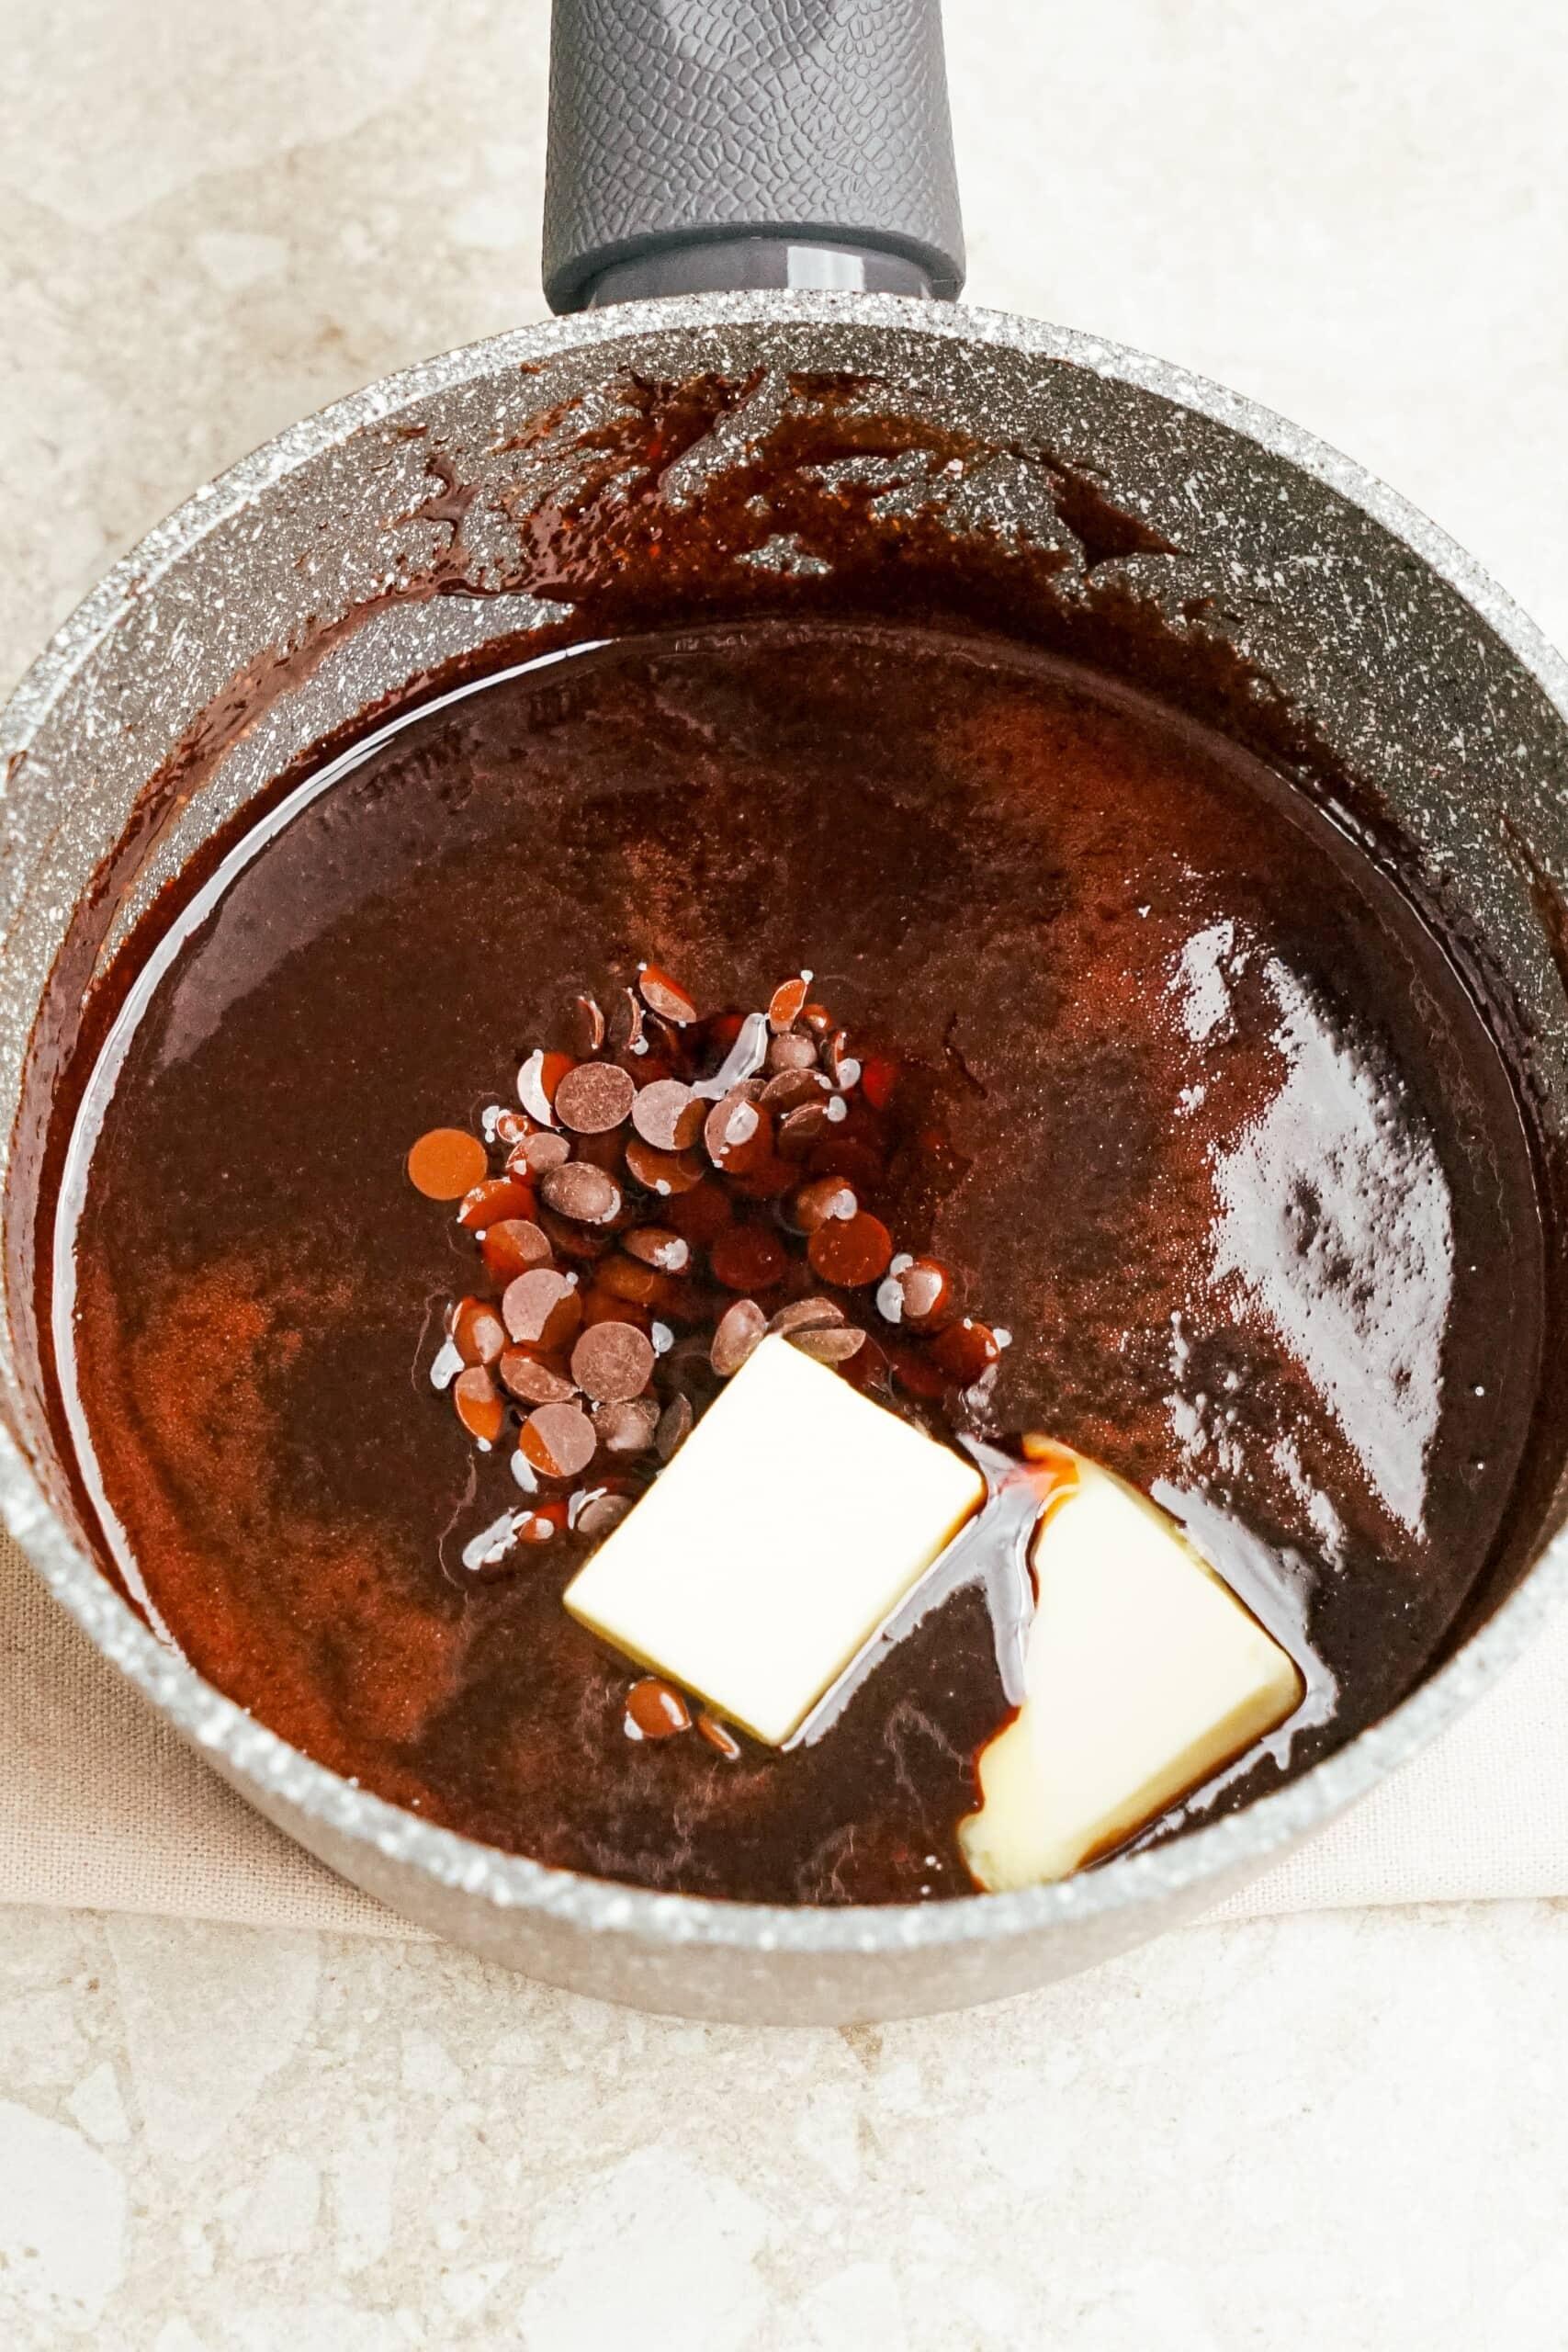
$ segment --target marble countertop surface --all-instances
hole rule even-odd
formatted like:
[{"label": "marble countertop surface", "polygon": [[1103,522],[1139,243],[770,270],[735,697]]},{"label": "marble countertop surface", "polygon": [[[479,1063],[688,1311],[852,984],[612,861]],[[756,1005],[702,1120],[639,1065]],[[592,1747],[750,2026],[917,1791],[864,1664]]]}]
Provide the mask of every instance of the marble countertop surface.
[{"label": "marble countertop surface", "polygon": [[[0,2344],[143,2352],[387,2352],[423,2346],[706,2352],[1558,2352],[1568,2340],[1568,2044],[1560,2030],[1568,1915],[1550,1902],[1323,1914],[1193,1928],[1088,1978],[971,2016],[840,2032],[749,2032],[645,2018],[535,1987],[437,1947],[142,1917],[13,1909],[0,1916]],[[976,302],[1045,314],[1165,354],[1281,409],[1370,463],[1472,548],[1559,641],[1568,640],[1567,32],[1559,0],[949,0],[949,50]],[[0,54],[0,678],[8,683],[99,571],[200,480],[304,412],[397,365],[542,313],[537,275],[547,9],[534,0],[12,0]]]}]

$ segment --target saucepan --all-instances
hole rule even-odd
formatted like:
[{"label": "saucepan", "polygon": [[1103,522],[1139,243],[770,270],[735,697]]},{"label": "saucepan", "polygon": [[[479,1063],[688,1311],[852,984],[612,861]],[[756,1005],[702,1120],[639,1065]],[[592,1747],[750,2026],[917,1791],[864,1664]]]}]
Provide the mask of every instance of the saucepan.
[{"label": "saucepan", "polygon": [[1326,1822],[1448,1725],[1529,1643],[1568,1584],[1562,1464],[1544,1437],[1527,1461],[1516,1529],[1436,1667],[1395,1711],[1299,1779],[1228,1816],[1051,1887],[910,1908],[785,1909],[650,1894],[540,1867],[434,1827],[333,1775],[242,1713],[162,1643],[100,1569],[82,1532],[40,1361],[34,1276],[52,1237],[46,1114],[100,972],[160,887],[281,770],[388,707],[533,642],[555,644],[616,620],[616,582],[638,577],[666,619],[764,591],[807,608],[816,585],[780,515],[758,524],[721,486],[740,456],[766,443],[795,501],[824,494],[823,436],[876,488],[862,503],[869,579],[908,584],[934,566],[1053,641],[1160,647],[1164,690],[1200,707],[1223,666],[1246,666],[1255,732],[1271,757],[1332,773],[1355,821],[1402,841],[1445,918],[1513,1004],[1551,1173],[1568,1148],[1568,668],[1462,552],[1357,466],[1245,399],[1086,334],[954,306],[964,264],[935,0],[556,0],[545,280],[557,318],[391,376],[298,425],[200,491],[101,582],[25,677],[0,724],[6,816],[0,851],[0,1131],[6,1138],[6,1327],[0,1376],[0,1505],[36,1568],[100,1650],[249,1802],[346,1878],[438,1933],[552,1983],[660,2010],[750,2021],[851,2021],[968,2005],[1083,1967],[1201,1911]]}]

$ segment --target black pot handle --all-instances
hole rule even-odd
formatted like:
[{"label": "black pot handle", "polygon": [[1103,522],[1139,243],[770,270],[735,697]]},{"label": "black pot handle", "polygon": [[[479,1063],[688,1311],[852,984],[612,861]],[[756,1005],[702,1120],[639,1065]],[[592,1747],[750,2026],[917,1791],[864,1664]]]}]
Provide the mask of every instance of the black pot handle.
[{"label": "black pot handle", "polygon": [[545,293],[558,313],[645,294],[784,285],[854,288],[953,299],[963,283],[964,254],[946,90],[940,0],[554,0],[543,256]]}]

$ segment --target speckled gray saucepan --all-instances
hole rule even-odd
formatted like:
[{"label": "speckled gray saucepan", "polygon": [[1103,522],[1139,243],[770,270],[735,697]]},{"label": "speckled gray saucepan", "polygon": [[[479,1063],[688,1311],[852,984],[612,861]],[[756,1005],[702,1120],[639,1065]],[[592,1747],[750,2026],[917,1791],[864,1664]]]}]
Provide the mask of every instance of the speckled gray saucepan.
[{"label": "speckled gray saucepan", "polygon": [[[1455,547],[1359,469],[1251,404],[1154,361],[1061,330],[882,292],[722,291],[595,309],[596,271],[576,269],[558,235],[555,283],[577,315],[457,353],[377,385],[297,427],[199,492],[101,582],[24,680],[0,725],[5,777],[0,1128],[7,1139],[7,1310],[0,1386],[0,1504],[30,1559],[95,1643],[239,1792],[327,1863],[418,1922],[550,1982],[659,2009],[754,2021],[848,2021],[975,2003],[1085,1966],[1203,1909],[1324,1823],[1448,1724],[1529,1641],[1568,1582],[1554,1464],[1533,1464],[1527,1538],[1477,1600],[1461,1644],[1393,1715],[1283,1791],[1179,1840],[1047,1889],[910,1908],[786,1910],[650,1894],[541,1868],[433,1827],[321,1769],[225,1700],[150,1633],[94,1566],[42,1408],[28,1287],[35,1251],[50,1242],[32,1147],[54,1076],[50,1055],[24,1049],[51,985],[77,995],[156,888],[287,762],[417,680],[570,616],[536,553],[594,467],[598,500],[617,503],[604,432],[647,388],[705,376],[731,388],[704,442],[622,515],[702,517],[705,481],[805,401],[852,379],[858,415],[884,421],[910,454],[887,473],[886,504],[1021,560],[1049,548],[1059,603],[1142,598],[1182,626],[1226,634],[1416,854],[1452,922],[1512,992],[1548,1144],[1568,1138],[1567,931],[1557,884],[1568,872],[1568,673],[1529,625]],[[875,274],[885,250],[937,277],[942,238],[955,269],[955,216],[879,248],[870,210],[795,197],[670,246],[635,219],[574,227],[570,252],[611,268],[696,269],[705,242],[722,285],[749,241],[767,248],[775,276]],[[1144,551],[1097,553],[1063,519],[1062,483],[1088,484],[1139,526]],[[789,41],[825,40],[836,17],[877,14],[781,4],[728,9],[727,21]],[[91,889],[159,771],[178,777],[98,921]],[[959,494],[932,453],[953,434],[975,453]],[[760,551],[787,572],[784,534]]]}]

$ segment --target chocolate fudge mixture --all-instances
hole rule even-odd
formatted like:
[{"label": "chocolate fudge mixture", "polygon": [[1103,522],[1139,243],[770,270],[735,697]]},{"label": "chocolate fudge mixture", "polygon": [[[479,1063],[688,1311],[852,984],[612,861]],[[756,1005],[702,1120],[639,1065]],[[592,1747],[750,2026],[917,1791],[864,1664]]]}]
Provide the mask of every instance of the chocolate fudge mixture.
[{"label": "chocolate fudge mixture", "polygon": [[[1310,1668],[1313,1718],[1230,1781],[1217,1802],[1237,1803],[1379,1716],[1420,1676],[1501,1537],[1538,1387],[1543,1241],[1528,1138],[1503,1057],[1440,944],[1392,878],[1272,774],[1188,722],[1044,656],[899,626],[759,622],[613,644],[493,682],[382,736],[281,806],[178,921],[129,1002],[130,1044],[86,1091],[65,1190],[74,1270],[59,1295],[78,1453],[109,1552],[198,1669],[302,1750],[428,1817],[549,1862],[662,1889],[785,1902],[914,1901],[970,1892],[953,1831],[976,1801],[972,1759],[1008,1713],[982,1589],[957,1590],[869,1676],[823,1738],[785,1754],[731,1739],[627,1736],[632,1668],[566,1615],[559,1596],[604,1526],[535,1461],[549,1535],[490,1561],[478,1537],[526,1505],[512,1464],[519,1423],[550,1396],[455,1409],[448,1309],[487,1309],[521,1267],[488,1264],[441,1171],[411,1183],[410,1148],[443,1129],[468,1134],[469,1182],[544,1181],[513,1159],[531,1129],[517,1075],[536,1049],[580,1053],[572,1029],[652,964],[709,1020],[763,1006],[798,971],[886,1096],[873,1151],[850,1166],[816,1133],[799,1157],[801,1183],[847,1178],[898,1251],[935,1263],[1001,1346],[920,1393],[876,1304],[886,1264],[834,1285],[789,1225],[773,1291],[733,1235],[783,1235],[792,1193],[753,1188],[715,1228],[615,1166],[647,1240],[630,1323],[663,1329],[636,1392],[644,1414],[713,1393],[670,1366],[743,1294],[768,1313],[808,1290],[872,1337],[841,1363],[897,1407],[1006,1446],[1045,1431],[1154,1493]],[[658,1463],[604,1444],[573,1476],[624,1493]],[[812,1475],[784,1432],[754,1497]]]}]

